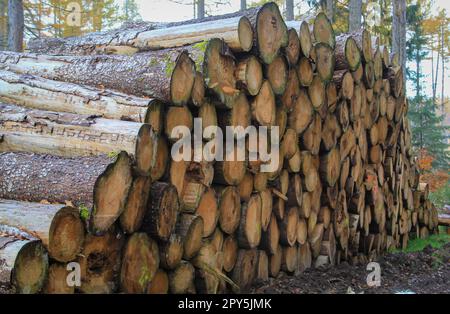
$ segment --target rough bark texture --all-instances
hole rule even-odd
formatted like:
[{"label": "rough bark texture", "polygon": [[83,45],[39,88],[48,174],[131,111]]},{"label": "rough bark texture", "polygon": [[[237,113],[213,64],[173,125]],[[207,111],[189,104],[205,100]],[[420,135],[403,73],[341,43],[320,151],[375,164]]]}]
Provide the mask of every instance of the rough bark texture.
[{"label": "rough bark texture", "polygon": [[142,98],[124,94],[110,90],[106,90],[92,87],[82,86],[76,84],[51,81],[40,77],[30,75],[18,74],[8,71],[0,70],[0,97],[3,101],[13,103],[30,108],[60,112],[101,116],[105,118],[130,121],[151,123],[155,130],[158,131],[158,125],[154,124],[152,118],[155,107],[161,107],[163,103],[155,99]]},{"label": "rough bark texture", "polygon": [[[19,73],[37,74],[55,80],[116,90],[137,96],[144,96],[156,98],[179,105],[186,104],[189,100],[194,82],[195,72],[195,67],[184,48],[168,49],[141,53],[130,56],[118,55],[104,55],[69,57],[45,56],[29,54],[2,54],[0,58],[3,68],[8,68]],[[33,61],[33,65],[26,65],[28,61]],[[178,75],[182,76],[177,79]]]},{"label": "rough bark texture", "polygon": [[9,0],[8,3],[8,49],[11,51],[15,51],[19,52],[23,50],[24,23],[24,15],[23,0]]},{"label": "rough bark texture", "polygon": [[350,0],[349,3],[348,10],[349,8],[349,32],[352,32],[360,30],[362,26],[361,22],[362,12],[362,0]]}]

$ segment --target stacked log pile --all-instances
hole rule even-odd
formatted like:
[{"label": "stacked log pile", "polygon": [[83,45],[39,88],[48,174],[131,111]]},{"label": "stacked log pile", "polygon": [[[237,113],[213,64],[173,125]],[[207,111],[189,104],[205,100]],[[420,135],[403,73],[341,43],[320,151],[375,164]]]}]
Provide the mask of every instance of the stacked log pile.
[{"label": "stacked log pile", "polygon": [[[0,255],[0,281],[12,284],[18,292],[75,293],[217,293],[245,291],[256,281],[278,276],[281,271],[294,275],[308,268],[337,264],[341,262],[366,263],[391,248],[406,247],[409,237],[424,237],[437,231],[438,221],[437,211],[429,200],[427,186],[420,183],[411,144],[411,131],[406,115],[408,108],[402,70],[396,57],[364,31],[336,36],[329,20],[322,12],[312,21],[284,21],[276,4],[268,3],[261,7],[233,14],[155,28],[145,26],[53,41],[39,40],[33,42],[30,53],[0,52]],[[253,143],[236,144],[233,153],[244,152],[248,157],[243,161],[185,161],[172,158],[170,152],[179,138],[174,131],[178,125],[194,130],[194,118],[202,118],[205,143],[215,137],[206,127],[241,127],[256,126],[279,127],[279,166],[270,172],[261,171],[268,162],[259,150],[256,159],[249,159]],[[68,262],[80,263],[81,285],[73,287],[66,284]],[[260,134],[257,143],[265,142],[267,138]]]}]

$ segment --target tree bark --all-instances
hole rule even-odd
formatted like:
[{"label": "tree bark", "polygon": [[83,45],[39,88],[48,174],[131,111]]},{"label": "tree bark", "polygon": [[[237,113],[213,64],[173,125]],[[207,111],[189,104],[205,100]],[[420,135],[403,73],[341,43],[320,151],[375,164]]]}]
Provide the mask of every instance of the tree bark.
[{"label": "tree bark", "polygon": [[109,120],[95,117],[28,109],[12,105],[5,105],[0,103],[0,132],[3,136],[3,140],[0,144],[0,151],[15,151],[30,152],[42,154],[52,154],[65,157],[88,156],[114,153],[118,151],[126,151],[136,159],[136,171],[143,175],[149,175],[152,168],[155,164],[157,142],[156,137],[147,124],[139,124],[125,121]]},{"label": "tree bark", "polygon": [[292,0],[286,0],[286,21],[290,21],[294,20],[294,1]]},{"label": "tree bark", "polygon": [[362,0],[350,0],[349,3],[348,7],[349,11],[349,32],[359,31],[361,29],[362,25],[361,21],[362,13]]},{"label": "tree bark", "polygon": [[99,87],[103,89],[111,89],[137,96],[153,97],[177,105],[185,105],[190,99],[195,77],[195,66],[187,51],[182,47],[135,54],[131,56],[110,55],[59,57],[42,55],[1,53],[0,57],[1,67],[20,73],[33,74],[54,80]]},{"label": "tree bark", "polygon": [[0,239],[0,283],[14,289],[16,293],[23,294],[34,294],[40,292],[44,286],[47,278],[48,270],[48,257],[46,251],[40,241],[36,240],[19,239],[12,237],[6,237],[2,236]]},{"label": "tree bark", "polygon": [[0,70],[0,97],[3,101],[17,104],[26,107],[37,109],[59,112],[65,112],[77,114],[94,115],[110,119],[150,123],[155,131],[159,132],[159,126],[156,122],[155,116],[158,111],[156,109],[162,107],[163,103],[155,99],[147,98],[141,98],[109,90],[105,90],[68,83],[57,82],[30,75],[16,74],[12,72]]},{"label": "tree bark", "polygon": [[19,52],[23,50],[24,22],[24,17],[23,0],[8,0],[8,23],[9,27],[8,32],[8,50],[13,51]]},{"label": "tree bark", "polygon": [[[398,54],[400,63],[402,67],[403,71],[406,71],[406,13],[406,0],[392,0],[393,10],[392,36],[393,53]],[[406,77],[405,72],[403,77]]]},{"label": "tree bark", "polygon": [[51,156],[20,153],[0,153],[0,197],[22,201],[38,202],[46,200],[52,203],[64,203],[68,201],[72,202],[75,206],[87,211],[91,210],[90,229],[95,232],[103,232],[109,228],[120,215],[124,208],[127,195],[132,182],[130,163],[130,159],[126,153],[121,152],[116,159],[105,156],[66,158]]},{"label": "tree bark", "polygon": [[84,241],[84,225],[80,218],[79,212],[76,208],[69,206],[21,202],[9,200],[0,200],[0,224],[14,227],[31,234],[40,239],[48,251],[50,256],[60,262],[68,262],[74,260],[80,252]]}]

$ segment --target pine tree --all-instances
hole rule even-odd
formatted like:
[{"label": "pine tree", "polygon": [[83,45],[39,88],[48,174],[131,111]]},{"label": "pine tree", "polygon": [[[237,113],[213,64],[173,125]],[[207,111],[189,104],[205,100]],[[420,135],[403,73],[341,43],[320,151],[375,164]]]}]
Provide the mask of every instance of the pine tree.
[{"label": "pine tree", "polygon": [[407,70],[407,76],[414,84],[415,96],[409,99],[409,111],[408,113],[412,128],[413,136],[413,146],[418,153],[420,159],[422,154],[430,154],[433,158],[433,167],[436,169],[448,169],[450,158],[447,148],[445,133],[448,128],[442,125],[444,116],[437,114],[437,108],[433,102],[432,97],[424,96],[422,87],[424,76],[422,69],[422,63],[428,55],[428,51],[426,50],[427,38],[424,32],[423,23],[428,14],[428,8],[419,1],[417,4],[408,7],[407,15],[410,38],[407,42],[407,57],[408,61],[413,62],[414,66]]},{"label": "pine tree", "polygon": [[125,0],[124,3],[122,10],[123,20],[127,22],[135,21],[139,21],[143,19],[142,18],[139,12],[139,8],[138,5],[135,0]]}]

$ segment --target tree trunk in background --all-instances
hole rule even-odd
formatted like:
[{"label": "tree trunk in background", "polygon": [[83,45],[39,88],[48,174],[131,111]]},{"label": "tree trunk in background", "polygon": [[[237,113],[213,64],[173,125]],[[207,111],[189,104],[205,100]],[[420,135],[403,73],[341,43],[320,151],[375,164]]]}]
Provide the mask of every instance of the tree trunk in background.
[{"label": "tree trunk in background", "polygon": [[393,52],[399,54],[400,63],[403,67],[404,74],[404,78],[406,78],[406,0],[393,0],[393,13],[392,36],[392,42]]},{"label": "tree trunk in background", "polygon": [[240,10],[242,11],[247,9],[247,1],[245,0],[240,0]]},{"label": "tree trunk in background", "polygon": [[444,24],[441,28],[441,36],[442,34],[441,43],[441,51],[442,61],[441,59],[442,65],[442,82],[441,89],[442,87],[441,94],[441,106],[442,114],[445,114],[445,106],[444,104],[445,98],[444,94],[445,90],[445,61],[446,61],[444,49],[445,41],[444,28]]},{"label": "tree trunk in background", "polygon": [[323,11],[327,16],[331,22],[332,24],[334,21],[334,1],[332,0],[321,0],[321,6]]},{"label": "tree trunk in background", "polygon": [[203,0],[198,0],[197,3],[197,18],[200,19],[204,18],[205,16],[205,1]]},{"label": "tree trunk in background", "polygon": [[23,42],[24,24],[24,20],[23,5],[22,0],[9,0],[8,5],[8,23],[9,27],[8,36],[8,47],[10,51],[14,51],[19,52],[23,50]]},{"label": "tree trunk in background", "polygon": [[294,20],[294,0],[286,0],[286,20],[289,21]]},{"label": "tree trunk in background", "polygon": [[7,46],[7,24],[8,26],[7,19],[7,0],[0,0],[0,50],[5,50]]},{"label": "tree trunk in background", "polygon": [[349,32],[352,32],[360,30],[362,26],[361,22],[362,12],[362,0],[350,0],[348,8],[349,8]]}]

